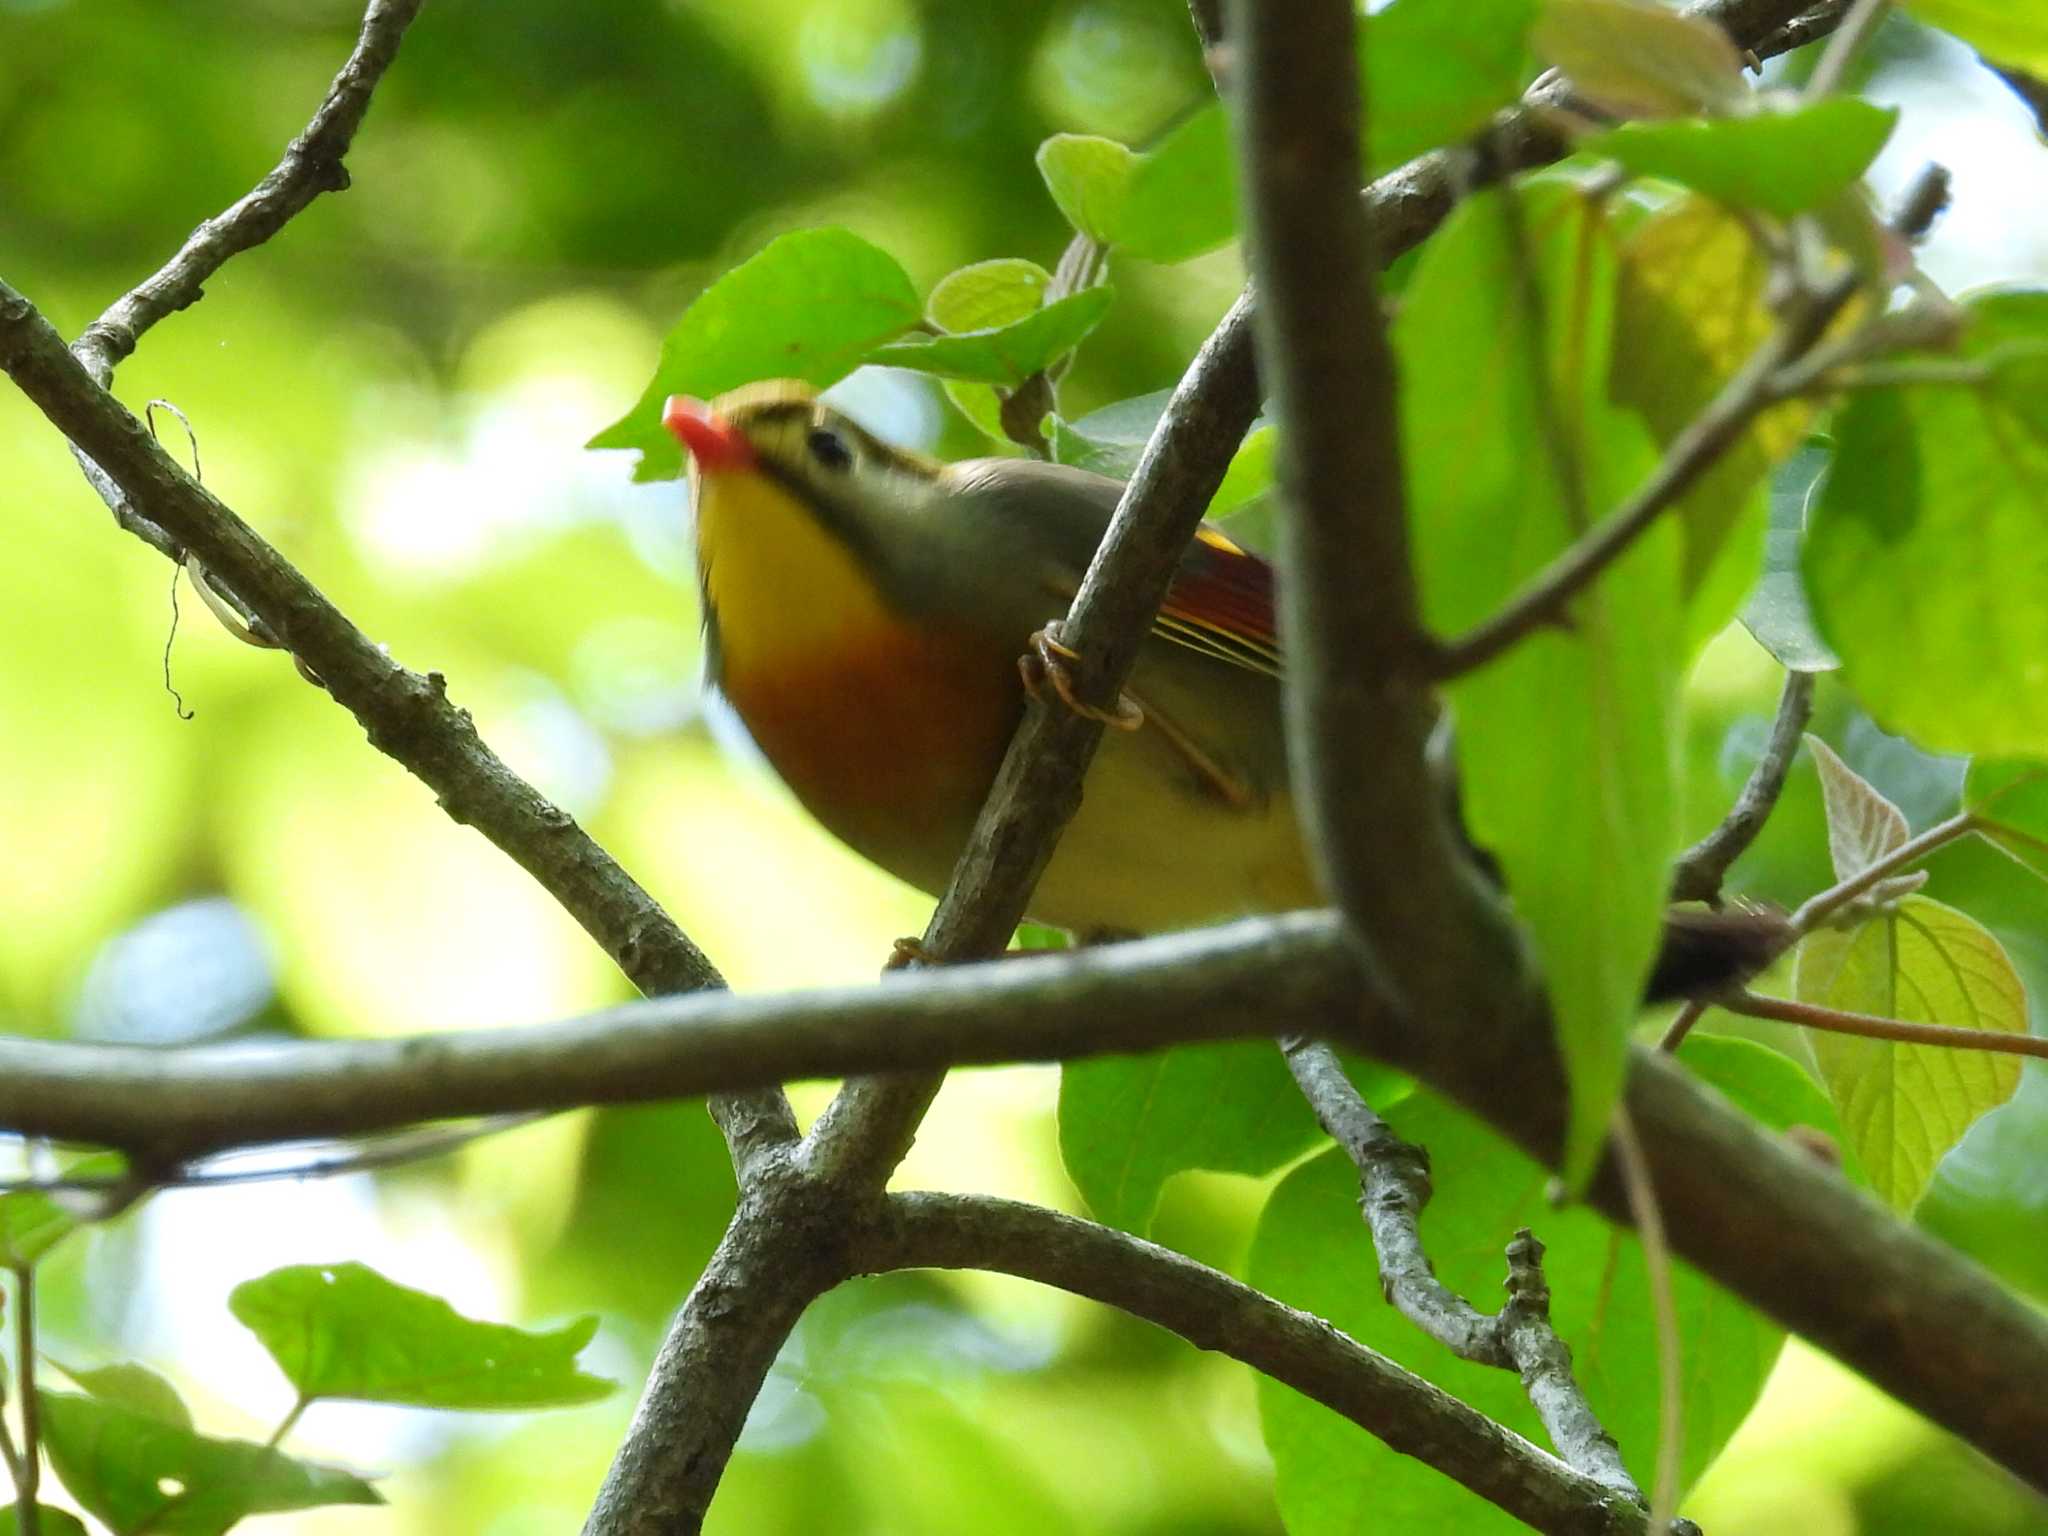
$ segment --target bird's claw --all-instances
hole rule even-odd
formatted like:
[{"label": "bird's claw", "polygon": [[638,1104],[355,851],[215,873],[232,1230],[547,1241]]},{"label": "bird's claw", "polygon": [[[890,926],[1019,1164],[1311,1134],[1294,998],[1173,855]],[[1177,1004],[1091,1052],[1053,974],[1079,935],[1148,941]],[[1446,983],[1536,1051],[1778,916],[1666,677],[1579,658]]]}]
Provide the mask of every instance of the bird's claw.
[{"label": "bird's claw", "polygon": [[1073,687],[1072,664],[1080,659],[1079,653],[1059,640],[1056,622],[1032,634],[1030,641],[1031,649],[1019,658],[1018,667],[1026,691],[1035,699],[1043,699],[1046,684],[1071,712],[1118,730],[1135,731],[1145,723],[1144,710],[1126,693],[1120,692],[1113,710],[1103,710],[1080,700]]}]

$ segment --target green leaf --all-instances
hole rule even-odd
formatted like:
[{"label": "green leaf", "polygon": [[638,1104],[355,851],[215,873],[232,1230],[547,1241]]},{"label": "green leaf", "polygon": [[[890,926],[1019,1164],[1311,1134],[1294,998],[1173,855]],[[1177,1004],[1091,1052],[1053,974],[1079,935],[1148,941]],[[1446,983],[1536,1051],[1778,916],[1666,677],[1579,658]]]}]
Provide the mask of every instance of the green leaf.
[{"label": "green leaf", "polygon": [[1746,1039],[1693,1031],[1678,1052],[1681,1063],[1700,1080],[1712,1086],[1765,1125],[1780,1132],[1798,1127],[1819,1133],[1842,1151],[1844,1172],[1859,1179],[1862,1173],[1851,1148],[1842,1147],[1842,1128],[1833,1103],[1806,1070],[1783,1053]]},{"label": "green leaf", "polygon": [[681,394],[710,398],[749,382],[788,377],[822,388],[851,372],[877,347],[913,326],[921,316],[915,288],[899,264],[884,251],[844,229],[821,228],[785,234],[704,289],[664,340],[655,376],[631,411],[591,439],[588,447],[640,450],[635,480],[674,478],[683,472],[681,449],[659,422],[666,397]]},{"label": "green leaf", "polygon": [[[1822,786],[1831,861],[1838,882],[1855,878],[1909,841],[1910,831],[1903,812],[1852,769],[1821,739],[1809,733],[1803,738],[1817,769]],[[1886,905],[1926,884],[1928,873],[1924,870],[1883,878],[1864,900],[1871,905]]]},{"label": "green leaf", "polygon": [[152,1536],[218,1536],[248,1515],[338,1504],[382,1504],[382,1497],[361,1476],[297,1459],[252,1442],[204,1437],[149,1414],[80,1395],[44,1391],[38,1394],[45,1444],[59,1479],[86,1510],[119,1534],[146,1527]]},{"label": "green leaf", "polygon": [[[1148,1234],[1160,1192],[1169,1176],[1186,1170],[1203,1169],[1256,1176],[1272,1172],[1315,1145],[1322,1134],[1276,1046],[1268,1040],[1249,1040],[1183,1047],[1139,1056],[1104,1057],[1066,1063],[1062,1069],[1059,1109],[1060,1150],[1068,1173],[1098,1221],[1141,1235]],[[1351,1072],[1370,1102],[1382,1109],[1404,1090],[1405,1080],[1385,1070],[1353,1062]]]},{"label": "green leaf", "polygon": [[[45,1505],[37,1504],[39,1536],[90,1536],[82,1521],[67,1511]],[[16,1536],[20,1529],[18,1505],[10,1505],[0,1511],[0,1536]]]},{"label": "green leaf", "polygon": [[[1054,460],[1120,479],[1130,479],[1172,392],[1158,391],[1111,404],[1072,422],[1055,416],[1051,438]],[[1223,518],[1266,495],[1273,482],[1275,437],[1271,427],[1255,424],[1239,447],[1207,511],[1211,519]],[[1255,537],[1250,541],[1255,547],[1264,541]]]},{"label": "green leaf", "polygon": [[1052,303],[1020,320],[1003,326],[961,334],[901,340],[882,345],[869,354],[865,361],[921,371],[968,381],[1015,387],[1072,350],[1103,319],[1114,297],[1114,289],[1100,285]]},{"label": "green leaf", "polygon": [[1964,797],[1966,807],[1983,819],[1980,830],[1991,843],[2037,875],[2048,879],[2048,763],[2033,760],[1981,759],[1972,763],[1967,774]]},{"label": "green leaf", "polygon": [[1752,636],[1789,670],[1807,672],[1831,671],[1841,664],[1817,632],[1800,573],[1808,504],[1832,455],[1826,440],[1809,440],[1771,474],[1769,493],[1769,523],[1762,575],[1740,616]]},{"label": "green leaf", "polygon": [[152,1369],[137,1362],[119,1362],[100,1367],[81,1369],[53,1359],[53,1364],[97,1400],[132,1410],[179,1428],[192,1429],[191,1412],[172,1383]]},{"label": "green leaf", "polygon": [[1853,97],[1833,96],[1786,111],[1763,111],[1740,117],[1630,122],[1580,142],[1579,150],[1616,160],[1635,174],[1664,177],[1735,208],[1754,208],[1786,218],[1813,208],[1845,191],[1864,174],[1889,136],[1899,114]]},{"label": "green leaf", "polygon": [[956,270],[937,282],[926,301],[926,314],[932,322],[948,332],[968,332],[1007,326],[1040,310],[1052,276],[1039,264],[1020,258],[1003,258],[976,263]]},{"label": "green leaf", "polygon": [[1097,136],[1062,133],[1044,140],[1036,154],[1036,163],[1056,206],[1075,229],[1106,245],[1113,245],[1121,229],[1124,209],[1138,156],[1125,145]]},{"label": "green leaf", "polygon": [[1235,161],[1222,104],[1212,102],[1174,129],[1152,150],[1137,157],[1112,242],[1127,254],[1163,263],[1181,262],[1232,240],[1238,231],[1239,205]]},{"label": "green leaf", "polygon": [[1980,51],[1988,60],[2039,75],[2048,75],[2048,15],[2028,0],[1908,0],[1908,8],[1922,21],[1952,33]]},{"label": "green leaf", "polygon": [[[92,1196],[52,1195],[31,1189],[0,1195],[0,1267],[33,1266],[58,1243],[87,1222],[87,1214],[98,1207]],[[118,1153],[95,1153],[69,1164],[63,1171],[66,1178],[95,1179],[118,1176],[127,1166]]]},{"label": "green leaf", "polygon": [[1580,94],[1622,117],[1681,116],[1708,109],[1730,110],[1750,96],[1742,77],[1742,62],[1727,34],[1713,22],[1692,18],[1647,0],[1547,0],[1532,39],[1537,52],[1568,75]]},{"label": "green leaf", "polygon": [[[2025,1033],[2026,1001],[2022,984],[1998,940],[1973,918],[1924,897],[1908,896],[1888,912],[1849,930],[1824,930],[1807,937],[1798,949],[1793,986],[1797,999],[1835,1009],[1924,1023]],[[1814,1057],[1839,1112],[1847,1139],[1879,1194],[1898,1210],[1909,1210],[1920,1199],[1940,1159],[1981,1116],[2013,1096],[2020,1079],[2020,1061],[2013,1055],[1878,1040],[1809,1030]]]},{"label": "green leaf", "polygon": [[2048,291],[2016,291],[1988,295],[1970,303],[1963,354],[1991,376],[1981,385],[1909,384],[1856,391],[1837,419],[1834,463],[1812,512],[1805,554],[1806,583],[1822,633],[1842,658],[1844,675],[1860,702],[1887,727],[1932,750],[2015,756],[2048,755],[2048,539],[2048,412],[2040,393],[2048,350]]},{"label": "green leaf", "polygon": [[1485,126],[1494,111],[1515,101],[1529,75],[1527,38],[1541,7],[1541,0],[1399,0],[1364,19],[1359,30],[1368,114],[1365,156],[1368,174],[1378,174],[1432,148],[1466,139]]},{"label": "green leaf", "polygon": [[[1613,399],[1639,413],[1659,443],[1667,446],[1686,429],[1777,323],[1764,300],[1769,264],[1740,219],[1708,200],[1690,196],[1638,225],[1623,243],[1616,327],[1630,342],[1615,353],[1611,378]],[[1698,592],[1725,544],[1761,493],[1768,470],[1802,443],[1813,410],[1809,403],[1795,399],[1763,412],[1678,504],[1685,542],[1683,581],[1687,594]]]},{"label": "green leaf", "polygon": [[229,1309],[269,1350],[302,1399],[343,1398],[455,1409],[533,1408],[581,1403],[608,1395],[616,1384],[578,1371],[574,1358],[596,1333],[597,1319],[590,1316],[552,1331],[536,1332],[463,1318],[442,1298],[398,1285],[359,1263],[285,1267],[235,1287]]},{"label": "green leaf", "polygon": [[[1422,1216],[1422,1236],[1441,1280],[1479,1306],[1495,1306],[1505,1271],[1504,1248],[1518,1226],[1531,1223],[1543,1242],[1556,1326],[1572,1349],[1581,1384],[1632,1469],[1654,1466],[1657,1423],[1657,1359],[1647,1284],[1638,1244],[1582,1207],[1552,1210],[1544,1197],[1548,1173],[1473,1117],[1419,1090],[1388,1116],[1402,1136],[1428,1149],[1436,1173],[1434,1198]],[[1456,1360],[1381,1300],[1374,1253],[1358,1211],[1359,1181],[1347,1157],[1334,1149],[1289,1173],[1265,1208],[1249,1255],[1249,1282],[1320,1317],[1542,1445],[1544,1434],[1514,1374]],[[1280,1513],[1290,1536],[1360,1536],[1367,1532],[1455,1532],[1462,1536],[1526,1531],[1500,1510],[1322,1407],[1263,1377],[1258,1384],[1266,1442],[1275,1460]],[[1747,1415],[1783,1342],[1781,1331],[1680,1263],[1673,1275],[1680,1329],[1686,1435],[1682,1477],[1693,1481]],[[1753,1046],[1750,1056],[1726,1074],[1740,1103],[1752,1081],[1777,1095],[1796,1094],[1797,1067]],[[1730,1057],[1717,1043],[1703,1052],[1726,1067]]]},{"label": "green leaf", "polygon": [[[1571,606],[1569,627],[1544,628],[1451,689],[1467,813],[1475,839],[1497,857],[1545,972],[1573,1091],[1566,1173],[1575,1183],[1589,1173],[1621,1081],[1628,1036],[1660,936],[1666,868],[1676,847],[1674,725],[1683,638],[1679,529],[1668,520],[1642,539]],[[1458,634],[1491,614],[1650,472],[1655,458],[1638,422],[1605,399],[1615,270],[1598,209],[1558,182],[1536,184],[1518,211],[1496,190],[1467,201],[1422,252],[1394,330],[1402,372],[1403,434],[1413,526],[1427,616],[1437,633]],[[1540,306],[1523,302],[1525,270],[1541,292]]]}]

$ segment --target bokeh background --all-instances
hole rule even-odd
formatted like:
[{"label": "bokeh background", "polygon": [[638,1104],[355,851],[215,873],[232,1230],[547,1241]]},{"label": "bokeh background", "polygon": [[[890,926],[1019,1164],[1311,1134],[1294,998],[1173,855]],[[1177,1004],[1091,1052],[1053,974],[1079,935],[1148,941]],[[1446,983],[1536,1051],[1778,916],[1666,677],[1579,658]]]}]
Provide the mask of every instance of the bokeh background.
[{"label": "bokeh background", "polygon": [[[191,422],[205,479],[405,663],[443,670],[487,737],[643,879],[740,988],[860,981],[929,905],[817,835],[700,686],[697,620],[679,486],[632,487],[621,459],[580,449],[646,382],[662,332],[704,284],[785,228],[840,222],[890,249],[922,283],[988,256],[1056,257],[1066,234],[1031,165],[1045,134],[1074,129],[1144,142],[1201,100],[1209,85],[1179,0],[431,0],[349,159],[356,183],[217,276],[199,308],[161,324],[118,376],[125,401],[170,400]],[[623,997],[609,964],[520,872],[437,806],[286,662],[228,638],[156,555],[114,529],[51,429],[9,389],[0,398],[0,1028],[28,1034],[170,1043],[251,1031],[378,1035],[546,1020]],[[46,1349],[69,1362],[141,1357],[176,1376],[211,1432],[264,1435],[290,1394],[222,1303],[234,1282],[281,1263],[357,1257],[477,1314],[531,1323],[599,1312],[592,1365],[626,1384],[607,1404],[506,1418],[316,1406],[290,1446],[390,1474],[392,1507],[270,1518],[277,1532],[558,1532],[579,1526],[662,1330],[731,1210],[731,1171],[699,1105],[566,1116],[385,1176],[175,1193],[73,1243],[45,1268]],[[711,1523],[721,1532],[1276,1532],[1249,1376],[1117,1315],[999,1278],[906,1276],[848,1287],[806,1317],[750,1424]],[[360,18],[346,0],[0,0],[0,270],[70,335],[265,172],[317,103]],[[1692,1510],[1715,1533],[2011,1532],[2048,1529],[2048,1510],[1843,1372],[1795,1346]],[[1864,89],[1907,113],[1873,180],[1892,187],[1930,156],[1956,171],[1956,205],[1926,255],[1946,285],[2048,281],[2048,152],[2019,103],[1963,49],[1900,21],[1885,28]],[[2031,1062],[2021,1093],[1950,1157],[1921,1217],[2039,1298],[2048,1286],[2048,1075]],[[1049,1068],[955,1074],[901,1179],[1078,1206],[1055,1150]],[[1119,264],[1119,302],[1063,386],[1069,414],[1169,384],[1242,279],[1227,252],[1173,268]],[[1710,646],[1695,680],[1688,741],[1692,824],[1713,822],[1761,743],[1775,682],[1763,654],[1737,629]],[[1945,854],[1933,890],[1992,922],[2048,997],[2048,901],[1997,854]],[[1885,735],[1824,686],[1819,729],[1922,826],[1953,805],[1960,770]],[[1169,1187],[1158,1235],[1214,1263],[1239,1263],[1264,1185],[1187,1175]],[[895,437],[951,453],[987,450],[925,380],[868,371],[840,388],[845,406]],[[1816,790],[1803,772],[1740,884],[1790,902],[1826,879]]]}]

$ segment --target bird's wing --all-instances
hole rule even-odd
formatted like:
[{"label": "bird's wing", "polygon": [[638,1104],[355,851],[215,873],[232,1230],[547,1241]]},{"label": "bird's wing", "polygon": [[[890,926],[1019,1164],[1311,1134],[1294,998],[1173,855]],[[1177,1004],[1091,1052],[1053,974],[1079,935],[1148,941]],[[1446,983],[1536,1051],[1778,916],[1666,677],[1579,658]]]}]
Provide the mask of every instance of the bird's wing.
[{"label": "bird's wing", "polygon": [[1275,677],[1280,675],[1281,655],[1276,634],[1274,572],[1266,561],[1230,540],[1219,530],[1204,523],[1182,561],[1154,627],[1155,634],[1239,666]]},{"label": "bird's wing", "polygon": [[[1249,670],[1277,677],[1282,663],[1276,636],[1274,572],[1269,564],[1211,525],[1203,524],[1182,560],[1152,631],[1157,637]],[[1123,488],[1122,482],[1073,467],[1021,459],[958,462],[947,471],[956,495],[998,517],[1030,521],[1038,537],[1055,551],[1057,597],[1069,601],[1108,525]]]}]

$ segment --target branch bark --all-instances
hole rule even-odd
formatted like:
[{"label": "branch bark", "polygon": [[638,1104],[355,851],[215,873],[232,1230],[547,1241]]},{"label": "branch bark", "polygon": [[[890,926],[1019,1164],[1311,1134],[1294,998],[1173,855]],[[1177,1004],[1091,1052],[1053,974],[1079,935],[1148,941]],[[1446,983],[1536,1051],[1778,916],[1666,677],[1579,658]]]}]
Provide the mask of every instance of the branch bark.
[{"label": "branch bark", "polygon": [[1549,1323],[1549,1287],[1542,1266],[1543,1245],[1524,1227],[1508,1243],[1509,1299],[1499,1314],[1486,1315],[1439,1280],[1422,1241],[1419,1219],[1433,1192],[1427,1150],[1402,1140],[1359,1094],[1328,1045],[1297,1039],[1282,1043],[1289,1068],[1323,1128],[1351,1159],[1360,1177],[1361,1207],[1377,1255],[1382,1292],[1402,1315],[1461,1359],[1516,1372],[1560,1457],[1579,1474],[1640,1507],[1643,1493],[1622,1461],[1617,1443],[1601,1424],[1574,1378],[1571,1352]]},{"label": "branch bark", "polygon": [[986,1269],[1027,1278],[1117,1307],[1178,1334],[1199,1347],[1230,1355],[1357,1423],[1398,1451],[1423,1461],[1540,1531],[1585,1536],[1621,1536],[1647,1530],[1645,1512],[1624,1495],[1585,1477],[1539,1448],[1323,1322],[1178,1253],[1135,1237],[1039,1207],[990,1198],[916,1193],[892,1196],[856,1259],[862,1272],[911,1267]]},{"label": "branch bark", "polygon": [[1675,902],[1702,901],[1717,906],[1728,869],[1751,846],[1777,804],[1812,712],[1814,677],[1809,673],[1788,671],[1766,746],[1726,817],[1675,862],[1670,898]]}]

